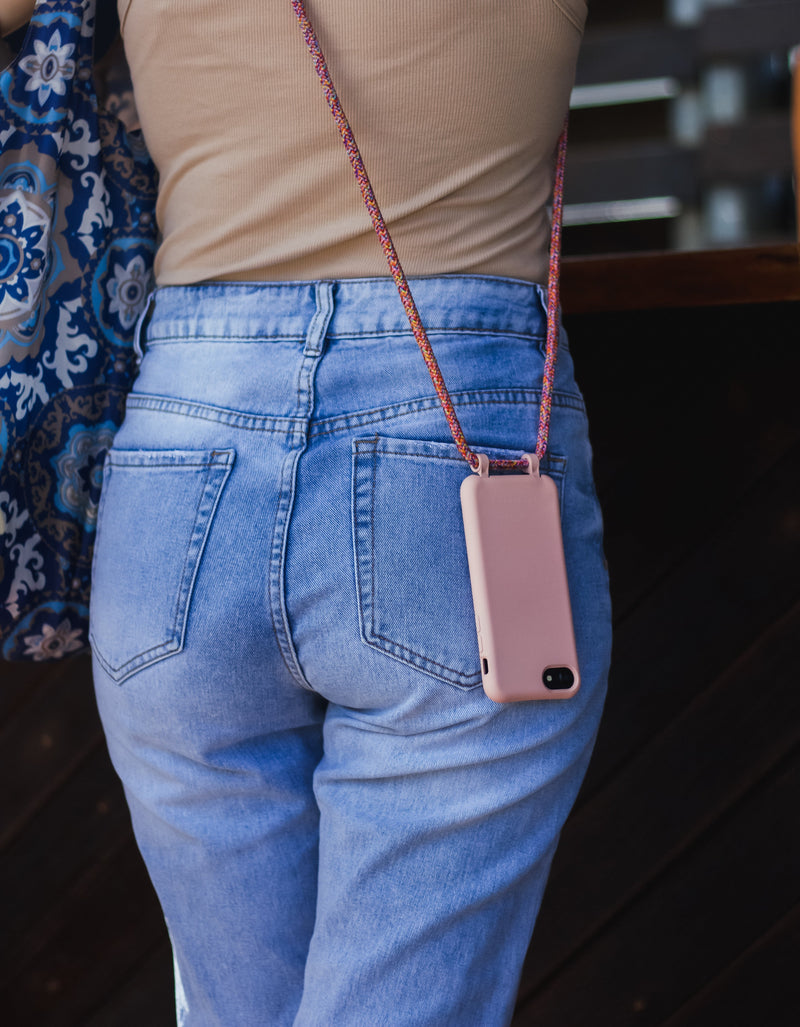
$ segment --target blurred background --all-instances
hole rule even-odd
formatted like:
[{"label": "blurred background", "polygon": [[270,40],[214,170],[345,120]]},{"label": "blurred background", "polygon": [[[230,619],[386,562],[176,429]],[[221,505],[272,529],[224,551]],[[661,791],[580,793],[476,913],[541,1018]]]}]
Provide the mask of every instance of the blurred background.
[{"label": "blurred background", "polygon": [[794,0],[590,0],[588,24],[573,94],[565,219],[565,253],[582,254],[648,250],[690,250],[792,241],[796,236],[790,129],[793,49],[800,41],[800,5]]}]

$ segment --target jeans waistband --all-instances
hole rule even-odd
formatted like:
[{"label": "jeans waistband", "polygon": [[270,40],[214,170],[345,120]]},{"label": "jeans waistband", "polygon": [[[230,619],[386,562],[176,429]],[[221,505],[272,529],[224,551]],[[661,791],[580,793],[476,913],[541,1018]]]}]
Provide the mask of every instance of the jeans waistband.
[{"label": "jeans waistband", "polygon": [[[152,295],[145,333],[147,343],[187,340],[244,340],[303,339],[324,295],[333,303],[327,330],[328,337],[363,337],[409,331],[409,323],[392,278],[368,278],[319,282],[211,283],[198,285],[161,287]],[[514,279],[486,276],[456,275],[409,278],[409,283],[423,323],[428,331],[453,330],[508,333],[543,338],[547,329],[546,290],[538,285]]]}]

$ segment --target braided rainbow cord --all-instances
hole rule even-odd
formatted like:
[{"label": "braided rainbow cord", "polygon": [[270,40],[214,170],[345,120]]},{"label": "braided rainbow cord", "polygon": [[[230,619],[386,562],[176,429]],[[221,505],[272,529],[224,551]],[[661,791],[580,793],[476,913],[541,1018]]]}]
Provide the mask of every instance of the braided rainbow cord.
[{"label": "braided rainbow cord", "polygon": [[541,463],[547,449],[560,324],[560,265],[564,182],[568,129],[566,119],[559,139],[554,186],[548,278],[547,330],[546,351],[540,405],[539,425],[535,453]]},{"label": "braided rainbow cord", "polygon": [[[412,295],[409,284],[381,212],[354,136],[335,88],[317,37],[304,8],[303,0],[291,0],[309,51],[359,186],[362,197],[381,245],[409,321],[410,327],[424,359],[458,451],[474,471],[479,469],[479,458],[468,445]],[[559,326],[559,278],[564,167],[566,151],[566,122],[559,143],[554,195],[548,285],[548,330],[536,454],[540,461],[547,449]],[[526,470],[528,461],[523,458],[518,460],[497,460],[490,463],[491,468],[507,470]]]}]

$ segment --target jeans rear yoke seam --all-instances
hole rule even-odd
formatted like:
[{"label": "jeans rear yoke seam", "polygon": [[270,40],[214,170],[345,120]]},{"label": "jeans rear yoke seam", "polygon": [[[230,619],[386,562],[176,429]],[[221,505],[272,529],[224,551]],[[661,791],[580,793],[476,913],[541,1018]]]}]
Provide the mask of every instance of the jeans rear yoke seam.
[{"label": "jeans rear yoke seam", "polygon": [[[309,431],[309,439],[319,438],[373,423],[395,419],[442,406],[437,396],[429,396],[385,407],[339,415],[316,422],[317,426]],[[515,390],[498,390],[498,391],[450,393],[454,406],[463,408],[473,406],[516,406],[538,405],[542,396],[539,390],[520,390],[519,398],[503,398],[514,397]],[[570,393],[555,392],[553,396],[553,408],[570,409],[583,413],[584,409],[583,399]]]}]

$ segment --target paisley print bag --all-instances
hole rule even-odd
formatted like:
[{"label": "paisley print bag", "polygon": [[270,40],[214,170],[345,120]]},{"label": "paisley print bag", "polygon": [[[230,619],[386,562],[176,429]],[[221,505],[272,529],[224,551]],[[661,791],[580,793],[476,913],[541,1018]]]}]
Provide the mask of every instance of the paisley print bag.
[{"label": "paisley print bag", "polygon": [[156,174],[143,144],[116,117],[98,110],[92,75],[95,0],[39,0],[22,49],[14,62],[0,74],[0,620],[0,651],[4,659],[39,660],[58,658],[87,647],[89,580],[103,459],[123,416],[125,398],[134,370],[133,335],[150,289],[156,238],[155,214]]}]

